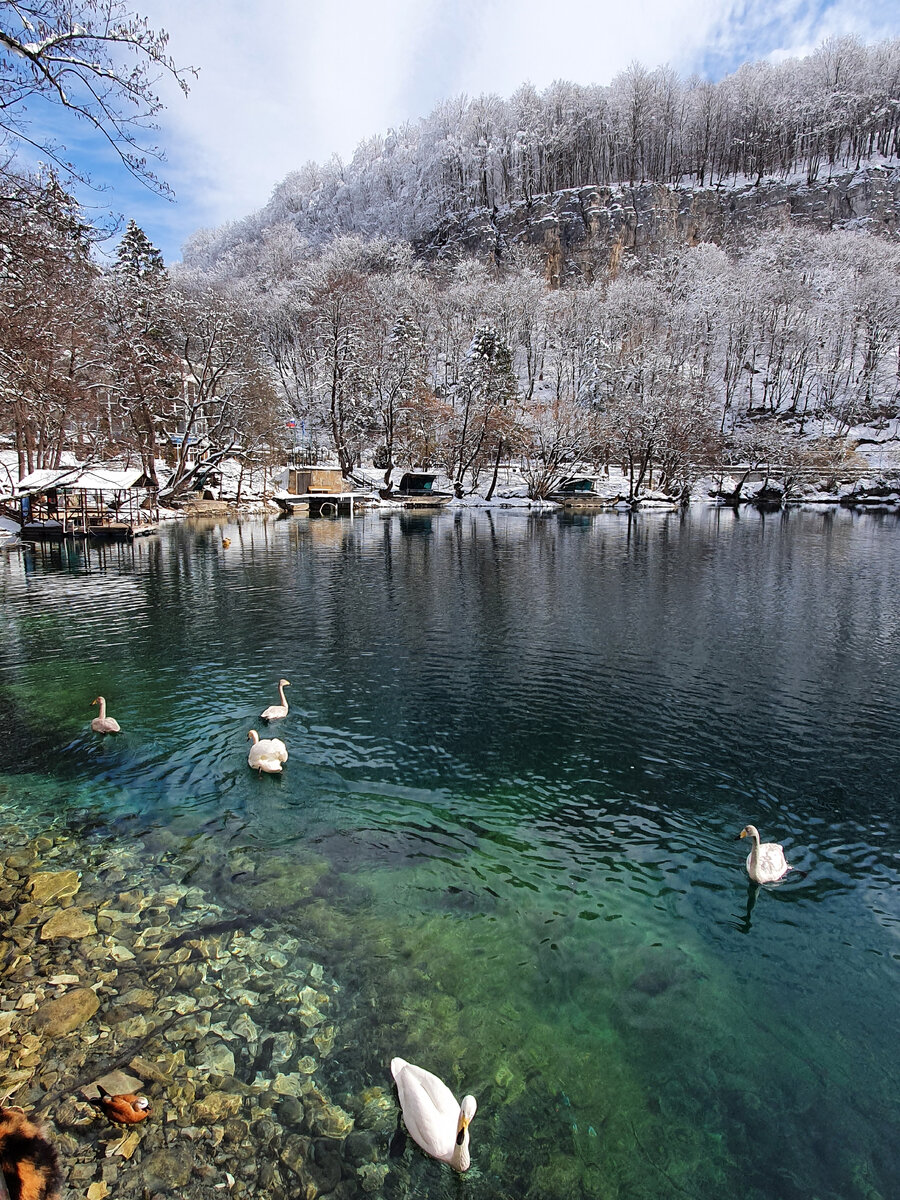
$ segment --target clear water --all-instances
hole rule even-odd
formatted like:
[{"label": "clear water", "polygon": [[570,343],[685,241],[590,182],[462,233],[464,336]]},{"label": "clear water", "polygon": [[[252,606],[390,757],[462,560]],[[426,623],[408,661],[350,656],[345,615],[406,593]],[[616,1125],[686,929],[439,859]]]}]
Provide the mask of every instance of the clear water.
[{"label": "clear water", "polygon": [[[391,1163],[384,1196],[603,1197],[866,1198],[900,1195],[900,1139],[896,1138],[900,1032],[897,796],[900,776],[900,524],[885,514],[700,512],[681,515],[536,517],[509,512],[175,527],[131,547],[50,549],[0,562],[0,800],[22,814],[57,807],[111,841],[164,830],[228,907],[304,930],[344,989],[339,1042],[330,1070],[347,1088],[389,1083],[388,1059],[398,1053],[477,1096],[472,1169],[462,1180],[422,1155]],[[285,675],[292,712],[279,728],[291,754],[282,778],[248,771],[246,734]],[[738,832],[747,821],[784,846],[795,870],[780,886],[749,886]],[[101,742],[87,730],[100,691],[126,733]],[[232,865],[248,853],[264,864],[252,887]]]}]

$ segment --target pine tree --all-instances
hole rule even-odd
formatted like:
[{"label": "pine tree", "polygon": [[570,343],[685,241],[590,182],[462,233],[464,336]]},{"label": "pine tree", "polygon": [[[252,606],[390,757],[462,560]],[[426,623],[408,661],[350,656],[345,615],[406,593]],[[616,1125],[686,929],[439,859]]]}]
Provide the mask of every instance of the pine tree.
[{"label": "pine tree", "polygon": [[166,271],[162,255],[134,220],[129,220],[124,234],[116,251],[115,270],[117,274],[136,280],[144,280],[150,278],[157,278]]}]

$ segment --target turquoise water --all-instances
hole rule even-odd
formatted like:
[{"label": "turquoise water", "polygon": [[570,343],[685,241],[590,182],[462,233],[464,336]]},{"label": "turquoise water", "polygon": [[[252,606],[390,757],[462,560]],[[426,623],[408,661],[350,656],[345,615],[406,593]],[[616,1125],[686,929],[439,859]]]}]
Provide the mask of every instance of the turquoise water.
[{"label": "turquoise water", "polygon": [[[0,801],[17,814],[59,813],[97,839],[165,838],[228,908],[304,932],[342,987],[339,1044],[328,1065],[333,1092],[390,1083],[386,1065],[394,1053],[425,1065],[480,1103],[472,1129],[472,1170],[461,1180],[421,1155],[388,1156],[384,1196],[637,1197],[728,1195],[747,1198],[886,1197],[898,1194],[898,782],[900,775],[900,524],[884,514],[699,512],[688,515],[537,517],[507,512],[178,526],[128,547],[42,549],[0,563]],[[291,715],[277,727],[291,754],[282,778],[248,771],[246,735],[286,676]],[[777,887],[751,888],[736,833],[749,821],[784,846],[795,871]],[[125,733],[101,742],[87,728],[100,691]],[[257,866],[251,882],[235,865],[249,856]]]}]

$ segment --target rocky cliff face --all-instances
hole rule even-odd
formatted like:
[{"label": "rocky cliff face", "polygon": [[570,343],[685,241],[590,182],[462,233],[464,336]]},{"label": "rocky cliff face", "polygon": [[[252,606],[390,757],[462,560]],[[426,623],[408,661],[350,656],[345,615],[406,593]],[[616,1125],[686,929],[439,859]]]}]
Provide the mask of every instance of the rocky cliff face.
[{"label": "rocky cliff face", "polygon": [[611,187],[588,186],[537,197],[503,210],[477,209],[445,223],[416,247],[425,257],[440,259],[471,255],[490,261],[502,262],[516,245],[535,247],[545,258],[548,281],[554,286],[578,277],[589,280],[616,267],[625,250],[642,256],[672,242],[691,245],[706,242],[737,245],[766,231],[795,225],[823,231],[854,226],[900,239],[900,167],[870,167],[814,184],[771,182],[741,187],[677,188],[657,184]]}]

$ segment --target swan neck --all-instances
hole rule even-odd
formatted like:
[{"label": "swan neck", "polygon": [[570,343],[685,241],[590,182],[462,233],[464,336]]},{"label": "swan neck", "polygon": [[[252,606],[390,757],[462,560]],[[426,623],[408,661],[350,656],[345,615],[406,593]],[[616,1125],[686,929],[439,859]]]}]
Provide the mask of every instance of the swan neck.
[{"label": "swan neck", "polygon": [[281,683],[279,683],[279,693],[282,705],[285,706],[287,704],[284,691],[284,685]]},{"label": "swan neck", "polygon": [[105,719],[106,715],[106,703],[105,698],[101,697],[99,699],[99,715],[101,720]]},{"label": "swan neck", "polygon": [[469,1134],[466,1129],[462,1143],[455,1146],[453,1154],[449,1165],[455,1170],[459,1172],[464,1172],[470,1167]]}]

